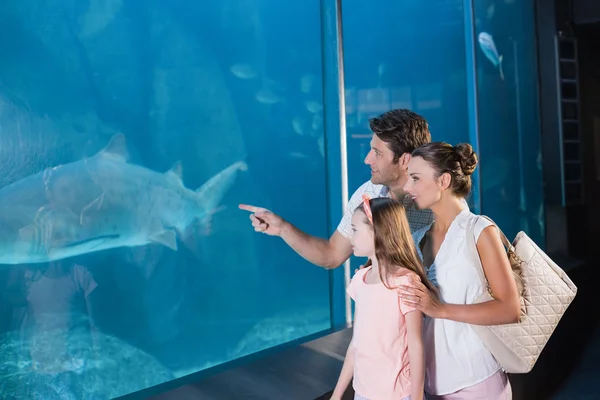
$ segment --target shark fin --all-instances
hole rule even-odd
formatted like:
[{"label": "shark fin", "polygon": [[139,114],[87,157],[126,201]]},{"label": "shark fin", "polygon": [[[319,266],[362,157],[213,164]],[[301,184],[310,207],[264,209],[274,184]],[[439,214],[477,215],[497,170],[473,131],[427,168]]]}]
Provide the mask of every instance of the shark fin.
[{"label": "shark fin", "polygon": [[[195,228],[196,232],[203,236],[209,236],[212,232],[212,228],[214,215],[226,209],[228,207],[223,205],[224,206],[219,206],[209,211],[204,217],[200,218],[196,218],[192,226]],[[184,233],[189,235],[189,232]]]},{"label": "shark fin", "polygon": [[183,174],[181,161],[178,161],[174,163],[174,164],[165,174],[171,178],[172,179],[176,179],[183,187],[183,182],[182,180]]},{"label": "shark fin", "polygon": [[201,198],[208,197],[207,195],[215,190],[217,186],[222,185],[224,180],[233,176],[235,172],[240,171],[246,171],[248,167],[245,161],[239,161],[232,164],[214,176],[206,182],[201,186],[196,189],[195,191]]},{"label": "shark fin", "polygon": [[177,240],[175,232],[172,230],[164,230],[151,235],[147,238],[152,242],[161,244],[177,252]]},{"label": "shark fin", "polygon": [[129,151],[128,151],[125,137],[123,133],[118,133],[113,135],[109,142],[98,154],[109,155],[118,158],[124,162],[128,161],[130,157]]}]

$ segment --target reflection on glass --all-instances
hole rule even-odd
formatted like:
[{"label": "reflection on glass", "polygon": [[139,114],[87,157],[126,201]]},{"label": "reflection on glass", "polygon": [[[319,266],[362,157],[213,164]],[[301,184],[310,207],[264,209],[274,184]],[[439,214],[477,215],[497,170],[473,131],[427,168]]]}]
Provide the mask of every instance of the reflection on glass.
[{"label": "reflection on glass", "polygon": [[0,64],[0,321],[0,398],[108,399],[129,393],[330,328],[329,276],[325,270],[310,265],[280,241],[269,240],[249,229],[247,215],[236,208],[240,202],[259,203],[282,214],[302,229],[317,236],[327,237],[326,177],[322,99],[320,5],[318,1],[298,3],[231,1],[202,3],[153,0],[142,5],[119,1],[82,3],[73,8],[61,0],[41,4],[26,2],[2,4],[0,10],[7,24],[0,45],[4,60]]},{"label": "reflection on glass", "polygon": [[535,30],[533,1],[513,2],[501,0],[474,1],[476,41],[477,89],[479,120],[479,136],[481,169],[482,209],[500,224],[506,234],[511,238],[520,230],[524,230],[539,244],[544,244],[544,215],[537,93],[537,79]]}]

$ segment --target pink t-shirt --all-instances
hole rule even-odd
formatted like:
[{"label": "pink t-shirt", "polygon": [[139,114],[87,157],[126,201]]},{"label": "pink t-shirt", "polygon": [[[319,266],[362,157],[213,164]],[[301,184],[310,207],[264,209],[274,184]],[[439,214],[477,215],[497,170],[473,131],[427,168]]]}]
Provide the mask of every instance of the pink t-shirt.
[{"label": "pink t-shirt", "polygon": [[[397,400],[411,395],[411,384],[405,314],[415,310],[401,301],[396,290],[390,290],[383,283],[369,284],[364,281],[366,276],[373,268],[369,267],[358,271],[349,284],[347,292],[356,303],[356,312],[358,317],[354,326],[352,344],[354,352],[354,370],[353,387],[355,392],[366,398],[380,400],[393,399]],[[409,276],[418,281],[418,276],[408,270],[403,270],[402,275],[387,283],[391,288],[399,285],[410,285]]]}]

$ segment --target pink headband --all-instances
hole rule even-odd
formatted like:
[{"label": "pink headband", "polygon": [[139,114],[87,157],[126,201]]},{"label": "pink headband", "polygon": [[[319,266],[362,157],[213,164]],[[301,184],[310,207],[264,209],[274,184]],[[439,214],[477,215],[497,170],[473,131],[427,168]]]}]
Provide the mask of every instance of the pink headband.
[{"label": "pink headband", "polygon": [[372,213],[370,206],[370,199],[368,195],[367,194],[363,194],[362,197],[364,210],[367,217],[370,223],[373,224],[373,220]]}]

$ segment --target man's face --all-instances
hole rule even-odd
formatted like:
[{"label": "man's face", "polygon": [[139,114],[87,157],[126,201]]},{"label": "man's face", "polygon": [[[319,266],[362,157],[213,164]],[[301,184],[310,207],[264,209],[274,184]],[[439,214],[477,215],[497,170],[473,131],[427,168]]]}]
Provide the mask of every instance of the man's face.
[{"label": "man's face", "polygon": [[373,135],[370,144],[371,148],[364,161],[371,169],[371,182],[374,184],[378,184],[388,186],[392,186],[404,176],[404,171],[400,162],[393,163],[394,155],[385,142],[380,139],[377,135]]}]

